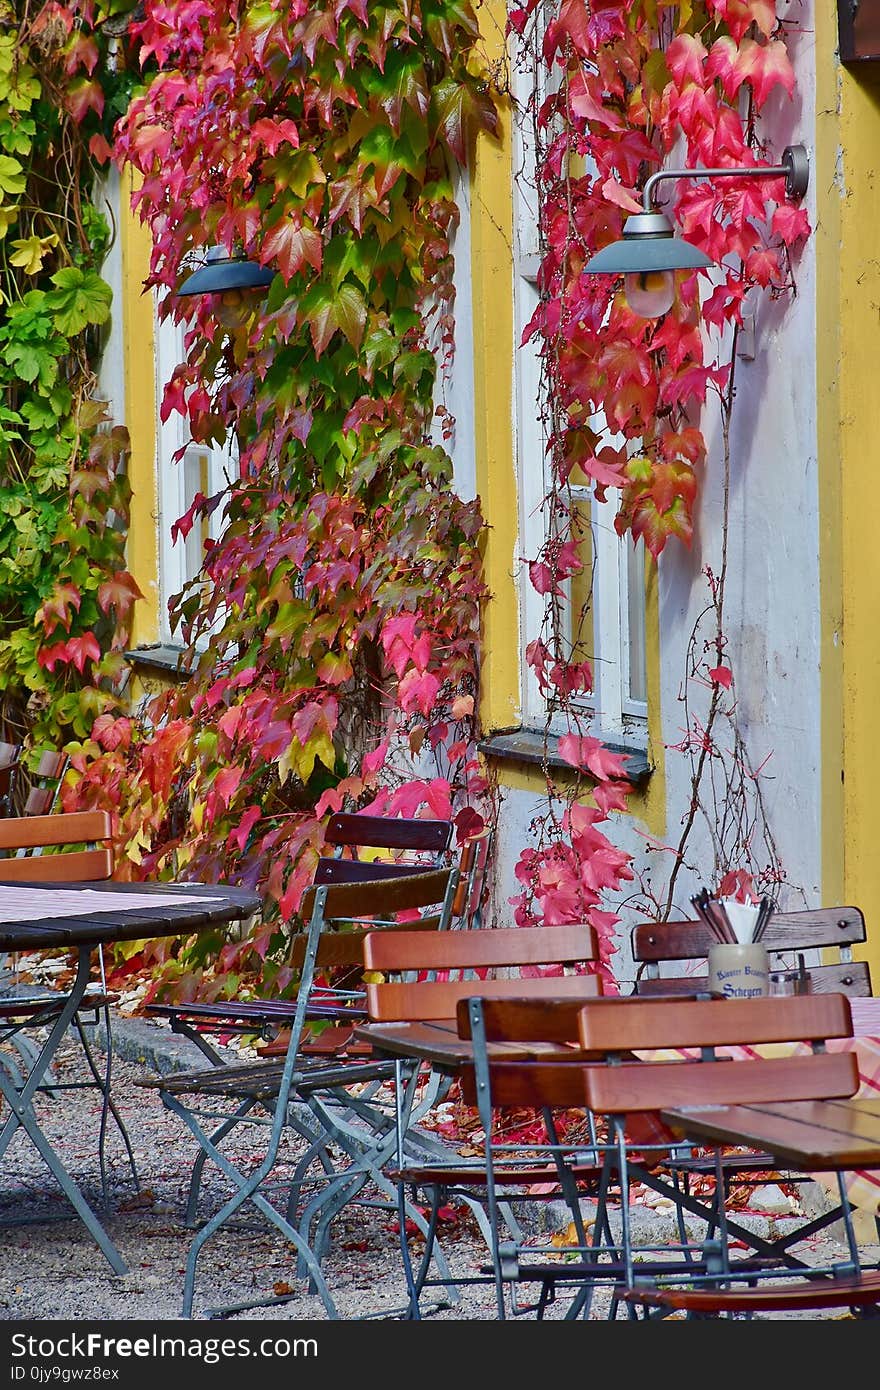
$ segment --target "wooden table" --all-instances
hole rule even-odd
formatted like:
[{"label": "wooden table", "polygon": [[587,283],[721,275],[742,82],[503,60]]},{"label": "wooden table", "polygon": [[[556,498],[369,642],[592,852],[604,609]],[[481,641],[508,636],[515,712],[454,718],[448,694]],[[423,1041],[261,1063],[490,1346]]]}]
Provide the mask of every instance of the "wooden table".
[{"label": "wooden table", "polygon": [[[855,998],[850,1000],[853,1023],[853,1037],[827,1040],[827,1051],[852,1051],[857,1058],[860,1084],[856,1097],[848,1105],[880,1106],[880,998]],[[875,1164],[858,1162],[848,1167],[845,1183],[848,1200],[861,1211],[880,1217],[880,1175]],[[815,1162],[804,1166],[800,1146],[809,1143],[809,1137],[801,1127],[802,1117],[798,1130],[794,1132],[798,1146],[797,1157],[779,1156],[781,1161],[812,1175],[834,1196],[838,1189],[837,1179]],[[802,1044],[769,1044],[748,1048],[718,1048],[719,1055],[741,1059],[749,1056],[782,1057],[805,1054],[809,1045]],[[762,1138],[753,1144],[750,1139],[724,1141],[763,1151],[772,1151]],[[730,1121],[759,1125],[757,1116],[741,1114],[742,1107],[736,1107],[737,1114]],[[866,1132],[880,1143],[880,1129]],[[698,1115],[706,1117],[709,1111],[694,1112],[695,1123]],[[854,1123],[863,1124],[852,1112]],[[669,1049],[669,1056],[682,1055]],[[839,1141],[845,1146],[845,1138]]]},{"label": "wooden table", "polygon": [[778,1161],[802,1172],[832,1172],[840,1170],[880,1170],[880,1100],[855,1098],[847,1100],[766,1103],[754,1105],[683,1108],[661,1111],[661,1119],[679,1137],[752,1148],[772,1154]]},{"label": "wooden table", "polygon": [[[458,1038],[455,1020],[418,1022],[364,1023],[353,1028],[355,1038],[368,1043],[380,1054],[426,1063],[444,1074],[453,1075],[474,1060],[471,1041]],[[542,1042],[506,1042],[489,1044],[490,1057],[497,1060],[578,1060],[584,1056],[575,1046]],[[572,1006],[571,1000],[559,1002]]]},{"label": "wooden table", "polygon": [[[665,1127],[680,1132],[689,1126],[689,1139],[719,1138],[708,1133],[713,1123],[726,1126],[721,1142],[775,1153],[778,1161],[820,1180],[831,1192],[838,1189],[833,1159],[835,1150],[844,1158],[846,1198],[854,1207],[880,1216],[880,1101],[869,1098],[880,1082],[880,1000],[851,1001],[856,1037],[828,1042],[828,1047],[856,1051],[862,1082],[858,1097],[848,1102],[825,1103],[830,1107],[820,1113],[814,1102],[810,1121],[808,1104],[754,1107],[720,1107],[716,1109],[669,1112],[677,1121]],[[440,1022],[363,1024],[355,1028],[355,1036],[370,1043],[378,1053],[426,1063],[444,1074],[454,1075],[472,1060],[471,1043],[458,1038],[454,1020]],[[552,1044],[507,1043],[489,1045],[499,1060],[580,1060],[577,1048]],[[764,1055],[791,1055],[797,1046],[780,1044],[754,1049]],[[766,1135],[770,1113],[779,1112],[772,1128],[777,1150]],[[795,1145],[789,1153],[781,1145],[786,1134]],[[782,1131],[782,1116],[798,1126]],[[743,1049],[719,1049],[720,1054],[736,1052],[743,1056]],[[625,1008],[627,999],[616,1001]]]},{"label": "wooden table", "polygon": [[[0,1093],[11,1111],[0,1128],[0,1161],[19,1127],[25,1130],[116,1273],[126,1273],[124,1261],[40,1128],[33,1107],[34,1098],[70,1024],[82,1004],[89,980],[91,951],[100,944],[203,932],[260,911],[262,899],[250,890],[226,886],[180,883],[131,884],[101,882],[72,884],[0,884],[0,951],[29,952],[68,947],[77,949],[77,974],[61,1005],[52,1007],[50,1031],[26,1077],[16,1067],[0,1064]],[[11,1036],[19,1025],[12,1024],[0,1038]]]}]

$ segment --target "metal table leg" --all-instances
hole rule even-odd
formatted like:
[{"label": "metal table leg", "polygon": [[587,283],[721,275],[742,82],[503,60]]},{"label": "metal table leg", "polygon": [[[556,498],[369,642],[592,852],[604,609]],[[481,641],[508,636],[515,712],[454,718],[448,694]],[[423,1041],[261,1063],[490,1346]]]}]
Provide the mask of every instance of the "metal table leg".
[{"label": "metal table leg", "polygon": [[0,1131],[0,1158],[1,1160],[19,1127],[23,1128],[58,1181],[62,1189],[116,1274],[127,1273],[126,1264],[72,1178],[40,1128],[33,1107],[34,1098],[71,1022],[77,1014],[89,980],[91,947],[79,946],[76,978],[64,1004],[23,1085],[17,1085],[10,1074],[0,1067],[0,1092],[9,1103],[10,1113]]}]

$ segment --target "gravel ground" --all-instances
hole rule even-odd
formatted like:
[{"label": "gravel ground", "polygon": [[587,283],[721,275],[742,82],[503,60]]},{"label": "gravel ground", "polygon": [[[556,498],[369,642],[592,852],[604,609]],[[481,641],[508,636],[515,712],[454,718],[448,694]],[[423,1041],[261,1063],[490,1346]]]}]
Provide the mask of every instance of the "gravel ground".
[{"label": "gravel ground", "polygon": [[[191,1237],[183,1222],[187,1183],[196,1145],[182,1124],[165,1109],[156,1092],[134,1084],[147,1073],[142,1065],[115,1060],[113,1094],[130,1134],[141,1179],[141,1191],[136,1192],[119,1137],[112,1124],[107,1146],[110,1184],[109,1211],[103,1221],[131,1271],[116,1277],[69,1206],[28,1139],[19,1131],[6,1155],[0,1175],[0,1223],[28,1215],[40,1217],[36,1223],[7,1225],[2,1236],[6,1254],[0,1265],[0,1319],[172,1320],[180,1317],[184,1264]],[[196,1317],[213,1306],[291,1292],[291,1301],[239,1315],[248,1319],[327,1319],[323,1304],[297,1276],[290,1246],[255,1215],[213,1237],[200,1257],[196,1294]],[[394,1212],[351,1206],[334,1222],[332,1246],[323,1267],[341,1318],[388,1317],[403,1301],[403,1284]],[[96,1149],[100,1110],[97,1091],[40,1099],[37,1110],[47,1135],[94,1207],[101,1208],[101,1191]],[[467,1215],[444,1228],[444,1246],[457,1271],[475,1272],[487,1254]],[[459,1305],[434,1315],[439,1319],[494,1319],[494,1296],[491,1287],[464,1287]],[[65,1082],[85,1075],[81,1048],[72,1038],[60,1049],[56,1078]],[[216,1210],[228,1190],[223,1179],[207,1165],[202,1211]],[[810,1248],[824,1259],[837,1245],[826,1237]],[[242,1132],[234,1151],[241,1159],[249,1142]],[[864,1252],[877,1260],[880,1249],[866,1246]],[[548,1316],[562,1315],[564,1300]],[[600,1298],[595,1315],[604,1315]]]}]

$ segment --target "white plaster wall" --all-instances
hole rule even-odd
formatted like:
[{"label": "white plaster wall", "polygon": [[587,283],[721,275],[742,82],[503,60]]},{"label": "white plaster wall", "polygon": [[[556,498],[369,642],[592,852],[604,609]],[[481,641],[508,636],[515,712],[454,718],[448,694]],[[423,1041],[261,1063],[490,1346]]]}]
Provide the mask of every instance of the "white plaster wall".
[{"label": "white plaster wall", "polygon": [[120,226],[120,178],[118,170],[111,164],[104,178],[96,183],[95,194],[96,204],[110,223],[112,240],[101,271],[102,276],[110,286],[112,293],[110,320],[104,328],[105,346],[98,378],[98,394],[108,401],[111,423],[120,424],[125,422],[125,390],[124,379],[122,265]]},{"label": "white plaster wall", "polygon": [[[755,298],[755,360],[737,359],[731,446],[730,519],[725,629],[728,640],[726,655],[735,675],[739,720],[753,767],[764,766],[761,784],[767,817],[788,882],[779,895],[783,906],[818,905],[820,886],[820,644],[818,486],[815,387],[815,259],[809,241],[795,260],[796,299],[774,301],[766,293]],[[678,743],[684,723],[677,691],[685,668],[686,642],[708,591],[699,573],[708,564],[717,574],[721,564],[722,456],[718,414],[707,407],[703,422],[710,449],[691,554],[670,546],[661,558],[659,576],[662,670],[662,719],[665,744]],[[779,89],[764,112],[770,157],[778,159],[787,143],[804,143],[812,155],[814,71],[813,32],[802,6],[791,6],[791,17],[799,22],[790,47],[799,84],[792,102]],[[689,803],[689,772],[680,754],[666,752],[670,840],[678,830],[677,819]],[[697,873],[683,877],[676,901],[684,916],[700,873],[711,868],[705,836],[695,838]],[[815,188],[810,188],[804,203],[814,224]]]},{"label": "white plaster wall", "polygon": [[455,198],[459,211],[459,223],[451,238],[451,249],[454,260],[455,316],[456,326],[454,356],[449,366],[438,373],[434,396],[436,406],[444,406],[450,413],[454,422],[451,438],[444,439],[436,419],[433,434],[435,442],[448,450],[453,457],[457,492],[464,501],[472,501],[476,496],[476,470],[473,421],[474,399],[474,370],[472,321],[473,313],[471,268],[471,241],[470,180],[457,169],[453,173]]}]

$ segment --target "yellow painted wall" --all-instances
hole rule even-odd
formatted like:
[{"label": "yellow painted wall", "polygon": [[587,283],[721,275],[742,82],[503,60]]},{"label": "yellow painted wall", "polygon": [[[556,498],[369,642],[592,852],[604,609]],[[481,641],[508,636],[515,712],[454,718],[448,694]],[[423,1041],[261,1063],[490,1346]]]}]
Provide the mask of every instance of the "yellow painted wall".
[{"label": "yellow painted wall", "polygon": [[[830,59],[817,62],[816,188],[817,192],[817,382],[822,594],[823,803],[822,901],[856,903],[865,913],[869,939],[865,957],[871,965],[875,992],[880,988],[880,720],[880,547],[877,543],[876,438],[878,414],[877,363],[880,352],[880,257],[877,231],[880,215],[880,74],[844,69]],[[816,53],[832,55],[836,48],[836,9],[826,0],[817,10]]]},{"label": "yellow painted wall", "polygon": [[151,244],[148,231],[130,211],[131,172],[122,177],[120,220],[123,271],[122,342],[125,387],[126,419],[131,442],[129,473],[133,495],[127,554],[129,568],[145,597],[135,605],[132,646],[150,644],[159,640],[158,512],[157,437],[153,300],[143,288],[148,273]]},{"label": "yellow painted wall", "polygon": [[[500,138],[480,136],[474,156],[471,189],[471,256],[474,368],[474,421],[477,489],[489,527],[484,554],[485,579],[492,595],[485,612],[483,639],[485,656],[482,685],[482,722],[486,729],[511,727],[519,722],[519,680],[520,648],[518,606],[514,567],[518,520],[513,419],[513,344],[514,338],[511,108],[507,99],[499,99]],[[506,7],[502,0],[490,0],[479,10],[487,63],[504,62]]]}]

